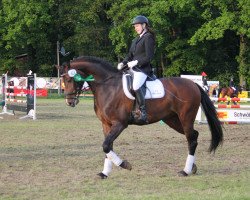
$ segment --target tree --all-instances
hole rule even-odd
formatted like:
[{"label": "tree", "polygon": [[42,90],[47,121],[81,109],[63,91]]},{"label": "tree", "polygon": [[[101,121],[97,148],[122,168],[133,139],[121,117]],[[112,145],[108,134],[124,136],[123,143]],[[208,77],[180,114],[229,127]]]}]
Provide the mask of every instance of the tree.
[{"label": "tree", "polygon": [[110,8],[112,1],[106,0],[79,0],[78,5],[75,9],[78,14],[76,18],[75,30],[75,34],[68,38],[65,42],[68,46],[70,43],[74,45],[73,46],[75,53],[79,55],[90,55],[94,56],[101,57],[110,61],[114,60],[115,56],[111,42],[108,37],[110,29],[111,22],[107,17],[106,11]]},{"label": "tree", "polygon": [[112,19],[113,23],[110,33],[110,37],[115,48],[115,51],[118,57],[123,58],[127,51],[131,41],[134,36],[131,25],[131,20],[137,15],[144,15],[148,17],[152,26],[156,32],[157,48],[154,61],[154,65],[158,68],[158,75],[162,77],[162,73],[166,76],[178,76],[182,73],[200,73],[204,63],[204,49],[199,46],[191,46],[188,44],[188,40],[199,26],[199,17],[198,13],[195,9],[195,1],[164,1],[160,0],[156,1],[141,0],[133,1],[126,0],[124,1],[118,1],[112,5],[111,9],[108,12],[109,17]]},{"label": "tree", "polygon": [[[50,44],[48,41],[47,33],[51,19],[50,15],[48,14],[51,4],[49,0],[49,2],[33,1],[2,0],[1,19],[3,27],[1,34],[3,40],[1,44],[1,48],[4,48],[5,53],[5,57],[6,63],[12,62],[12,64],[16,63],[13,60],[15,56],[24,53],[28,53],[30,58],[28,64],[27,68],[31,69],[31,70],[36,72],[39,64],[43,63],[51,54],[51,52],[47,50],[50,49]],[[28,69],[23,69],[27,72]],[[18,68],[19,66],[15,66]]]},{"label": "tree", "polygon": [[[45,76],[57,76],[57,71],[53,66],[56,62],[56,44],[58,40],[71,54],[67,57],[61,57],[61,62],[68,61],[76,56],[85,55],[98,56],[114,63],[119,62],[127,54],[132,38],[136,37],[131,22],[136,15],[144,15],[149,18],[150,24],[156,32],[156,40],[157,46],[153,63],[159,76],[178,76],[182,74],[199,74],[203,71],[207,72],[210,79],[214,78],[226,85],[231,75],[239,74],[243,83],[243,78],[250,82],[249,55],[249,28],[250,2],[246,0],[210,0],[206,1],[184,0],[177,1],[173,0],[157,0],[153,1],[145,0],[119,0],[115,1],[109,0],[73,0],[69,2],[62,0],[51,0],[47,1],[33,0],[1,0],[0,5],[0,54],[1,72],[13,72],[16,68],[25,73],[31,70]],[[24,53],[28,54],[28,64],[17,63],[14,57]]]},{"label": "tree", "polygon": [[[66,58],[61,57],[61,61],[68,61],[75,56],[82,55],[93,55],[113,60],[116,55],[111,53],[113,48],[108,37],[110,26],[110,22],[107,18],[106,11],[111,5],[109,1],[99,0],[92,1],[84,0],[73,0],[69,2],[62,0],[39,1],[37,0],[28,1],[24,0],[2,0],[0,15],[1,28],[0,33],[3,39],[0,43],[4,57],[0,62],[7,66],[4,71],[8,70],[13,73],[14,69],[17,68],[24,73],[30,69],[35,72],[50,76],[55,75],[56,71],[52,66],[56,61],[56,44],[58,40],[67,50],[71,52],[70,56]],[[28,64],[20,63],[16,63],[15,56],[24,53],[28,53]],[[9,66],[15,66],[13,69]]]},{"label": "tree", "polygon": [[247,0],[226,0],[222,1],[216,0],[201,1],[201,5],[204,9],[202,14],[204,21],[203,25],[199,28],[190,40],[190,43],[193,45],[206,40],[217,40],[224,37],[227,32],[231,30],[231,36],[238,35],[238,40],[239,46],[238,55],[236,58],[238,62],[238,70],[237,70],[241,80],[241,84],[243,84],[243,79],[247,80],[248,85],[250,85],[250,64],[249,60],[250,56],[249,46],[250,30],[250,2]]}]

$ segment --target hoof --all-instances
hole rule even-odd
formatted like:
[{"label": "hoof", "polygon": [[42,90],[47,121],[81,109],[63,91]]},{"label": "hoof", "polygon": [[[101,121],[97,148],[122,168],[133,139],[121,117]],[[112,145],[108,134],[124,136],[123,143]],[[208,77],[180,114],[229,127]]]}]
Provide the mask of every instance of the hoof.
[{"label": "hoof", "polygon": [[192,174],[196,174],[197,170],[197,168],[196,164],[193,164],[192,170]]},{"label": "hoof", "polygon": [[125,160],[121,163],[120,167],[124,168],[122,169],[132,170],[132,165],[126,160]]},{"label": "hoof", "polygon": [[181,170],[183,171],[179,171],[178,174],[179,177],[187,177],[188,175],[185,171]]},{"label": "hoof", "polygon": [[102,173],[98,173],[97,176],[98,179],[107,179],[108,176],[107,176],[101,172]]}]

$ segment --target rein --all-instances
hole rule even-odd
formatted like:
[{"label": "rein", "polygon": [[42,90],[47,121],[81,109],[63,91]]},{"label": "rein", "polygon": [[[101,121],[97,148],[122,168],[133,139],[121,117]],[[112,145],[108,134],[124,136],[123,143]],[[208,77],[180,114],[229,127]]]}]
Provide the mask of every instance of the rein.
[{"label": "rein", "polygon": [[[73,78],[75,83],[77,84],[77,89],[74,91],[69,93],[65,93],[66,99],[78,99],[81,93],[82,92],[83,92],[85,88],[83,89],[82,90],[83,82],[87,81],[85,82],[95,82],[95,84],[99,84],[99,85],[104,83],[108,81],[110,79],[114,78],[114,76],[110,76],[103,80],[98,82],[94,79],[93,75],[90,75],[85,78],[80,75],[81,74],[75,74]],[[77,95],[74,97],[67,97],[67,95]]]},{"label": "rein", "polygon": [[114,76],[111,76],[107,77],[107,78],[103,80],[98,82],[96,80],[95,83],[98,84],[102,84],[106,82],[110,79],[114,78]]}]

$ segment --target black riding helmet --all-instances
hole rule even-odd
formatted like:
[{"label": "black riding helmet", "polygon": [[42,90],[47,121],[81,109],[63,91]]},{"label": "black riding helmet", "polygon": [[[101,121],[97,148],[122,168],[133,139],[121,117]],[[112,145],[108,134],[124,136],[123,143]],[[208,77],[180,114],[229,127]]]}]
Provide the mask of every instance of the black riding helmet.
[{"label": "black riding helmet", "polygon": [[139,24],[147,23],[145,24],[149,25],[149,21],[145,16],[139,15],[135,17],[132,22],[132,25]]}]

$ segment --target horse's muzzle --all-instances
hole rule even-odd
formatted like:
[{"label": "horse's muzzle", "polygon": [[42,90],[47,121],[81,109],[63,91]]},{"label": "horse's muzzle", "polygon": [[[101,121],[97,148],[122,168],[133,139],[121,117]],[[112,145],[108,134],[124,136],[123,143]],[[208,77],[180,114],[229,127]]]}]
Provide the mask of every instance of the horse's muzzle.
[{"label": "horse's muzzle", "polygon": [[79,103],[79,99],[77,98],[66,98],[65,100],[67,105],[73,107],[74,107]]}]

